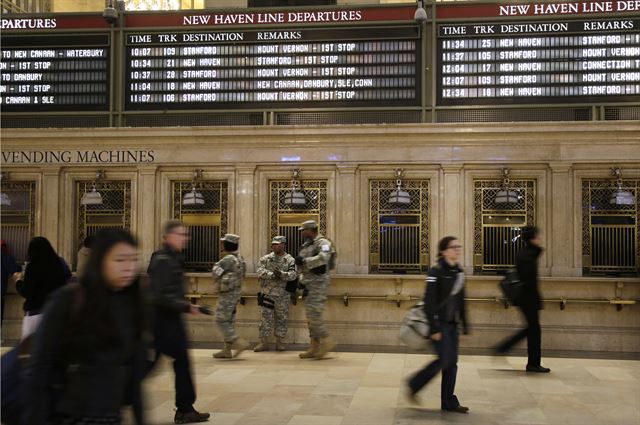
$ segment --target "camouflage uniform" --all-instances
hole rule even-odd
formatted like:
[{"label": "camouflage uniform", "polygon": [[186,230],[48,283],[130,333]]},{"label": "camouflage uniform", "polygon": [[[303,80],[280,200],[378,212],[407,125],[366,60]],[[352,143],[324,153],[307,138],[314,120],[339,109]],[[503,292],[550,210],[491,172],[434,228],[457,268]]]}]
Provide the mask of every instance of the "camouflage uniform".
[{"label": "camouflage uniform", "polygon": [[328,337],[329,334],[326,325],[322,319],[322,314],[324,310],[327,297],[328,286],[330,282],[329,271],[329,264],[333,250],[332,244],[328,239],[321,235],[317,235],[314,240],[307,240],[303,245],[298,255],[304,258],[304,264],[300,268],[301,273],[300,283],[306,287],[308,294],[305,300],[305,306],[308,323],[310,338],[319,340]]},{"label": "camouflage uniform", "polygon": [[215,316],[218,325],[224,337],[224,341],[229,344],[238,338],[234,328],[236,306],[240,299],[241,295],[241,285],[246,273],[246,265],[244,259],[236,253],[229,253],[214,265],[212,270],[214,278],[219,284],[219,297],[216,309]]},{"label": "camouflage uniform", "polygon": [[[295,261],[293,257],[287,253],[279,257],[273,252],[262,257],[257,271],[262,294],[274,301],[275,308],[271,309],[264,306],[261,307],[261,320],[259,332],[261,338],[265,338],[270,336],[274,330],[274,320],[275,322],[275,335],[279,338],[284,338],[287,333],[287,321],[289,309],[290,295],[285,289],[286,283],[296,278]],[[277,269],[282,272],[280,278],[276,278],[272,272]]]}]

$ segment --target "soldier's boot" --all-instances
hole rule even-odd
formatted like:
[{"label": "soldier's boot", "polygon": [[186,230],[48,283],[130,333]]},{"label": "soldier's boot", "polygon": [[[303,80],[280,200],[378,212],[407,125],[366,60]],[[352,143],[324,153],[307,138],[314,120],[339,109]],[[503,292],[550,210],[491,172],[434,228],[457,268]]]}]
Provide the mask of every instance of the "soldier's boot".
[{"label": "soldier's boot", "polygon": [[260,342],[254,347],[253,351],[256,352],[268,351],[269,349],[268,341],[266,337],[262,337],[264,338],[260,338]]},{"label": "soldier's boot", "polygon": [[328,336],[321,339],[320,338],[318,349],[316,352],[316,358],[319,359],[323,358],[326,354],[333,350],[336,346],[336,345],[335,341],[330,337]]},{"label": "soldier's boot", "polygon": [[316,355],[317,351],[319,347],[319,340],[315,338],[311,338],[311,344],[308,350],[304,352],[299,354],[300,359],[314,358]]},{"label": "soldier's boot", "polygon": [[231,343],[227,342],[225,342],[222,350],[218,352],[213,355],[214,358],[223,358],[221,359],[228,358],[232,358],[231,345]]},{"label": "soldier's boot", "polygon": [[236,357],[249,347],[250,345],[247,341],[240,337],[239,337],[235,339],[231,345],[231,349],[234,350],[233,355],[234,359]]},{"label": "soldier's boot", "polygon": [[282,338],[278,337],[276,339],[276,351],[285,351],[285,346],[283,342]]}]

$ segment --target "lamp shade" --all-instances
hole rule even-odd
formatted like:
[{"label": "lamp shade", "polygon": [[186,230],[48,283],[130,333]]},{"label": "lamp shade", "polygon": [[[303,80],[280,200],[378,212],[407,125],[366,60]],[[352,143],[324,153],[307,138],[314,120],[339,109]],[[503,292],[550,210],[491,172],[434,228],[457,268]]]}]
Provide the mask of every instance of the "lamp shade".
[{"label": "lamp shade", "polygon": [[11,206],[12,204],[10,197],[5,193],[0,193],[0,205],[3,206]]},{"label": "lamp shade", "polygon": [[411,204],[411,199],[410,194],[406,191],[399,189],[393,191],[390,195],[388,201],[389,204],[403,206]]},{"label": "lamp shade", "polygon": [[194,187],[190,192],[185,193],[185,194],[183,198],[182,204],[186,206],[189,205],[204,205],[205,203],[204,197],[203,197],[202,193],[196,191]]},{"label": "lamp shade", "polygon": [[306,205],[306,201],[305,197],[303,193],[295,189],[290,192],[286,193],[283,201],[285,205],[292,207],[303,207]]},{"label": "lamp shade", "polygon": [[501,190],[496,193],[495,200],[495,204],[514,204],[518,202],[520,198],[518,191],[507,189],[509,190]]},{"label": "lamp shade", "polygon": [[103,201],[102,199],[102,195],[96,190],[95,185],[92,190],[89,192],[85,192],[82,197],[80,201],[81,205],[102,205]]},{"label": "lamp shade", "polygon": [[620,189],[618,189],[610,196],[609,203],[612,205],[635,205],[635,198],[631,192]]}]

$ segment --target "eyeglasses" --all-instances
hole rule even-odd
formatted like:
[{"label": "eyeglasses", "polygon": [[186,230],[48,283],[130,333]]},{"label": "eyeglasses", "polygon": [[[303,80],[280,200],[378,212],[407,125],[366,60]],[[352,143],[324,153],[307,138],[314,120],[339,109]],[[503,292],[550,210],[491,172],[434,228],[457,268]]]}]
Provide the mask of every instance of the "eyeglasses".
[{"label": "eyeglasses", "polygon": [[462,245],[451,245],[450,247],[449,245],[447,249],[461,249],[462,247]]}]

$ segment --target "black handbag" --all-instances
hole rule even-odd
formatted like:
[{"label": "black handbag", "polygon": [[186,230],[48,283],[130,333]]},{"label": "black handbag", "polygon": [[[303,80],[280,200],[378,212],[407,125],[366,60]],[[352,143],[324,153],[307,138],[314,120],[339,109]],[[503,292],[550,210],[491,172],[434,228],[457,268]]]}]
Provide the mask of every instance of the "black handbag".
[{"label": "black handbag", "polygon": [[500,289],[507,300],[513,305],[518,305],[523,293],[524,283],[520,279],[516,269],[512,268],[507,271],[505,276],[499,284]]},{"label": "black handbag", "polygon": [[286,283],[285,290],[290,293],[295,294],[297,290],[299,282],[297,278],[296,279],[289,281]]}]

